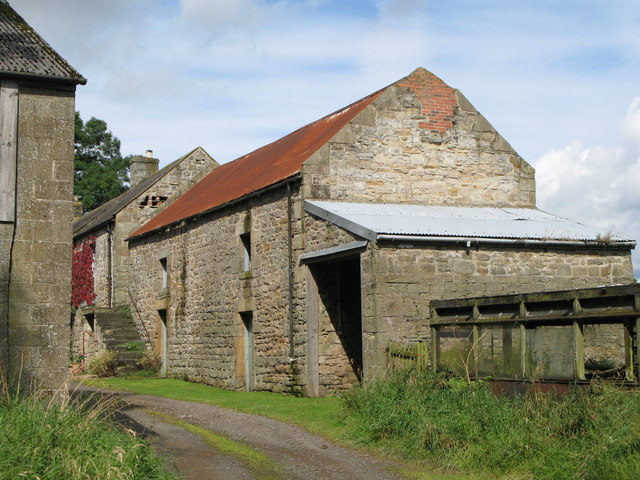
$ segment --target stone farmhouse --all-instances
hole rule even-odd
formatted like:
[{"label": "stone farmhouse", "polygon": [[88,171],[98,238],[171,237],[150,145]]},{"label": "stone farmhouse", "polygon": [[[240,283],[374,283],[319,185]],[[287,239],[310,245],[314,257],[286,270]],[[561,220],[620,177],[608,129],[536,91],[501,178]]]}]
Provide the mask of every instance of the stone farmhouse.
[{"label": "stone farmhouse", "polygon": [[431,302],[443,299],[582,288],[633,282],[630,252],[636,243],[536,210],[534,171],[461,93],[421,67],[403,79],[236,160],[217,168],[129,237],[131,312],[140,336],[163,355],[164,373],[231,389],[288,391],[317,396],[386,373],[390,343],[430,341]]},{"label": "stone farmhouse", "polygon": [[22,379],[26,387],[33,387],[34,383],[47,388],[58,388],[67,376],[69,327],[69,301],[71,290],[71,247],[74,116],[75,90],[77,85],[84,85],[87,81],[56,52],[3,0],[0,4],[0,35],[2,46],[0,57],[0,352],[1,374]]},{"label": "stone farmhouse", "polygon": [[130,161],[130,190],[77,219],[73,225],[73,285],[72,306],[77,309],[73,324],[73,351],[87,357],[97,350],[107,348],[118,350],[122,360],[126,361],[126,349],[122,349],[122,344],[139,339],[126,309],[131,302],[132,285],[130,279],[130,266],[128,245],[125,239],[135,230],[172,202],[210,171],[219,165],[202,147],[198,147],[158,171],[159,161],[149,149],[144,156],[133,156]]}]

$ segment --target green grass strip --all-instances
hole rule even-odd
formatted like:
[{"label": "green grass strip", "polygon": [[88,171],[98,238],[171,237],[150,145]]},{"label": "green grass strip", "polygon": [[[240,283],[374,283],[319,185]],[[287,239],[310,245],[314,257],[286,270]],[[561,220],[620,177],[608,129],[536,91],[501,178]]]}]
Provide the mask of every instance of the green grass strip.
[{"label": "green grass strip", "polygon": [[310,432],[319,434],[334,441],[347,443],[351,427],[346,423],[342,403],[338,397],[312,398],[303,398],[281,393],[228,391],[202,384],[192,383],[174,379],[158,378],[117,377],[102,379],[84,379],[83,383],[101,388],[113,389],[141,394],[216,405],[242,412],[264,416],[296,425]]},{"label": "green grass strip", "polygon": [[165,413],[159,412],[149,409],[144,409],[144,411],[162,420],[163,422],[178,426],[189,432],[199,435],[212,447],[225,455],[231,456],[236,458],[245,464],[253,474],[262,479],[269,480],[276,480],[280,478],[280,470],[274,462],[265,455],[246,445],[230,439],[198,426],[181,420]]}]

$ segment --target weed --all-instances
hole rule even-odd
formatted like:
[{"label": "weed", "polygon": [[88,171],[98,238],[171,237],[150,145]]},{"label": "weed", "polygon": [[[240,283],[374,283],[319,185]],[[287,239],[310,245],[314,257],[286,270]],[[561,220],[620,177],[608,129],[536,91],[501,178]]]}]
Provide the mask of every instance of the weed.
[{"label": "weed", "polygon": [[136,362],[137,367],[143,370],[147,370],[155,372],[157,374],[160,370],[162,366],[162,356],[157,352],[152,350],[150,351],[146,351]]},{"label": "weed", "polygon": [[111,377],[115,375],[117,366],[116,352],[109,350],[103,350],[92,357],[88,365],[87,369],[89,373],[98,377]]},{"label": "weed", "polygon": [[1,390],[0,396],[0,479],[76,480],[97,479],[130,480],[167,480],[176,478],[164,469],[160,460],[146,443],[132,432],[115,427],[109,419],[116,406],[113,400],[83,397],[79,395],[61,401],[59,395],[52,400],[36,392],[27,396],[13,392],[0,377]]},{"label": "weed", "polygon": [[350,391],[343,397],[351,418],[355,420],[354,436],[361,445],[374,446],[407,458],[437,462],[444,468],[497,475],[516,474],[531,478],[560,479],[574,478],[599,480],[640,479],[640,397],[634,393],[619,391],[612,387],[596,384],[586,391],[576,390],[574,394],[560,399],[538,392],[515,398],[498,397],[491,393],[487,385],[481,382],[467,383],[466,378],[449,378],[429,373],[415,375],[404,372],[383,381],[376,381]]},{"label": "weed", "polygon": [[144,342],[142,341],[131,341],[126,343],[122,344],[123,348],[124,346],[128,352],[131,352],[142,353],[146,351],[146,346]]}]

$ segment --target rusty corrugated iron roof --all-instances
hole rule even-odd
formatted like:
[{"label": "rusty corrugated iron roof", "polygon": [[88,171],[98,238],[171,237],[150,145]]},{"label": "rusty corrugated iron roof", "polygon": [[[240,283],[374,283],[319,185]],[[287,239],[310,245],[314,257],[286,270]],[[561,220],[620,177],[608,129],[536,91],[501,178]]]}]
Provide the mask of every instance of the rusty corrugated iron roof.
[{"label": "rusty corrugated iron roof", "polygon": [[346,107],[305,126],[276,141],[217,168],[186,192],[177,200],[132,234],[131,238],[136,237],[204,213],[293,176],[300,172],[303,162],[307,159],[378,97],[382,89]]}]

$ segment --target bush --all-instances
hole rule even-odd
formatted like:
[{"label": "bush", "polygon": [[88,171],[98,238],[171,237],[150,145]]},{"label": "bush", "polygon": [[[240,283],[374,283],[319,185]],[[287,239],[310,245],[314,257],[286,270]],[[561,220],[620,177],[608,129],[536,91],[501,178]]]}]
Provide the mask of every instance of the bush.
[{"label": "bush", "polygon": [[117,367],[116,352],[109,350],[103,350],[92,357],[88,365],[87,369],[89,373],[98,377],[108,377],[115,376]]},{"label": "bush", "polygon": [[559,399],[547,394],[531,393],[515,399],[493,395],[485,383],[429,373],[414,375],[404,372],[383,381],[376,381],[348,392],[342,397],[349,415],[356,425],[355,433],[359,442],[380,447],[406,458],[430,460],[446,468],[488,473],[492,475],[517,474],[524,478],[606,480],[640,479],[640,398],[637,393],[621,391],[609,385],[597,384]]},{"label": "bush", "polygon": [[155,372],[159,372],[162,366],[162,359],[161,355],[157,352],[152,350],[144,353],[136,362],[136,366],[141,369]]}]

